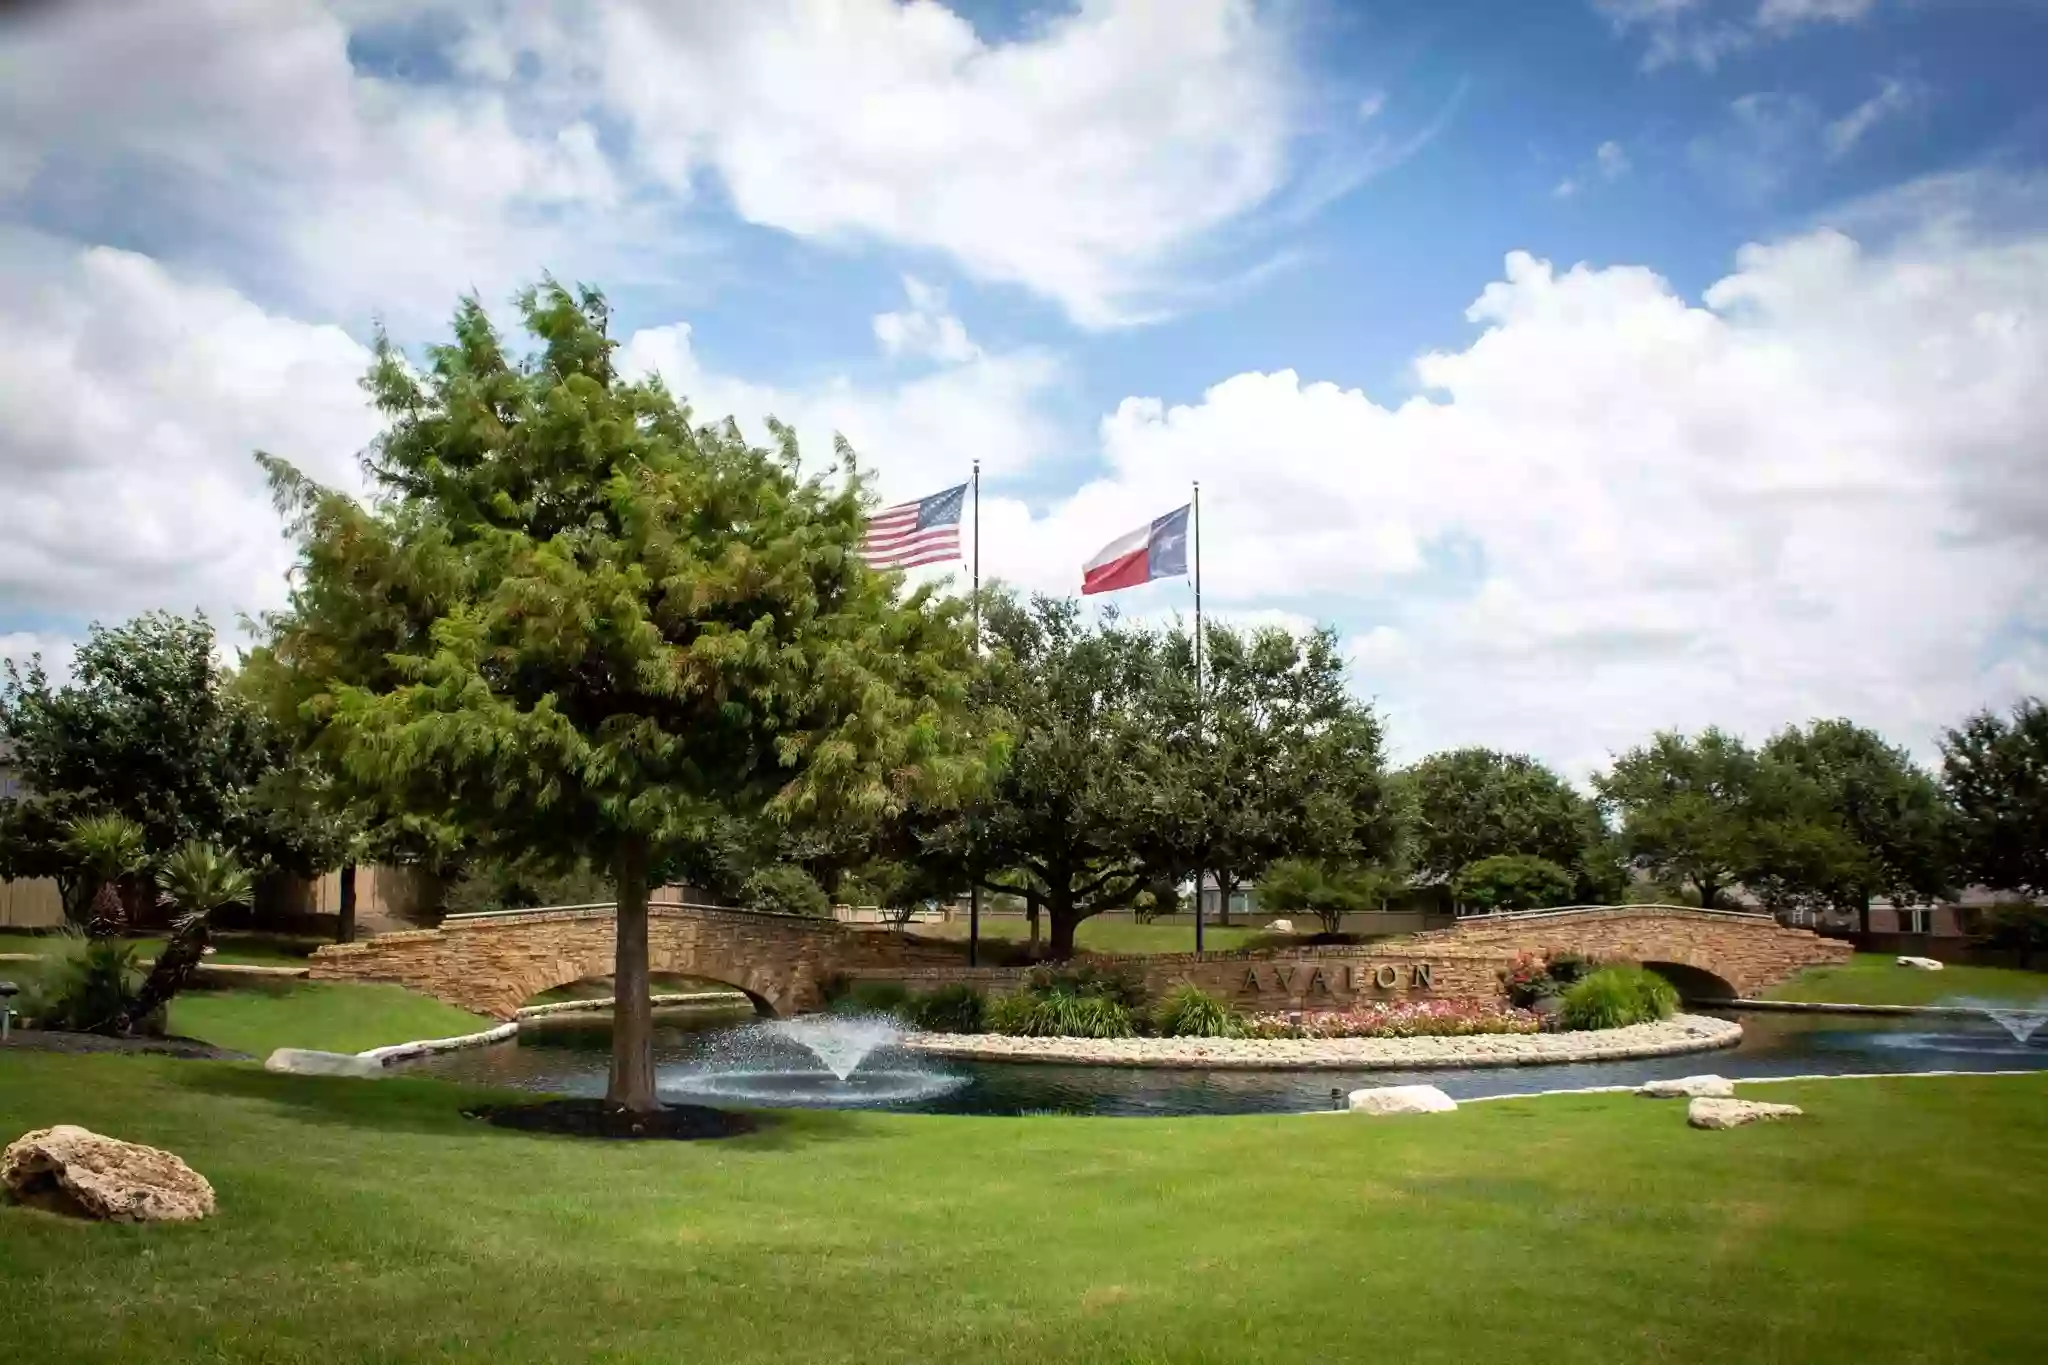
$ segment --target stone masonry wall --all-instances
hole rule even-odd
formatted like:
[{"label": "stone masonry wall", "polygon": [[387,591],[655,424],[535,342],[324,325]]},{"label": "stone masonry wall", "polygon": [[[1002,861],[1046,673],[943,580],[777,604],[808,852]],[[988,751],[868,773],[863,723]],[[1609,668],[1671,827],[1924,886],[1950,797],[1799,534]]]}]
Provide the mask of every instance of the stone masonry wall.
[{"label": "stone masonry wall", "polygon": [[[1846,960],[1850,946],[1755,916],[1734,916],[1667,907],[1616,907],[1543,918],[1475,920],[1410,938],[1361,947],[1316,947],[1125,957],[1155,996],[1187,981],[1248,1011],[1299,1010],[1409,997],[1499,999],[1501,973],[1518,954],[1570,951],[1606,958],[1679,964],[1713,974],[1742,996],[1755,994],[1804,967]],[[922,988],[959,980],[999,993],[1016,987],[1024,968],[966,968],[959,946],[906,943],[892,935],[854,930],[833,922],[716,909],[650,906],[650,971],[722,981],[748,993],[764,1011],[783,1016],[823,1006],[822,986],[834,976],[894,980]],[[609,908],[466,921],[321,948],[309,962],[313,979],[394,982],[496,1018],[507,1019],[535,993],[613,970],[613,920]]]}]

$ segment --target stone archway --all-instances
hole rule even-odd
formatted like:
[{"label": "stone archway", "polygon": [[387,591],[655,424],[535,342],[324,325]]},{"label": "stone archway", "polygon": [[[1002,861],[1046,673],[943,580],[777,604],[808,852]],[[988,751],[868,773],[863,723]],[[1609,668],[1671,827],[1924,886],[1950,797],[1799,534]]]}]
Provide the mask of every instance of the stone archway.
[{"label": "stone archway", "polygon": [[1644,960],[1640,965],[1666,979],[1677,989],[1682,1000],[1689,1004],[1698,1003],[1708,1004],[1733,1000],[1739,995],[1734,985],[1712,970],[1689,963],[1653,960]]}]

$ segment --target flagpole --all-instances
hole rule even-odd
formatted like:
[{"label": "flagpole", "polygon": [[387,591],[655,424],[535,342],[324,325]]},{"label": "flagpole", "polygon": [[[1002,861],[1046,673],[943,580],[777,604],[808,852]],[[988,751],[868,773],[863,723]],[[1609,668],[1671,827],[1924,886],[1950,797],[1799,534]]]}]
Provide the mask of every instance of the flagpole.
[{"label": "flagpole", "polygon": [[[1197,691],[1197,743],[1201,744],[1205,704],[1205,687],[1203,669],[1200,485],[1198,480],[1193,483],[1192,509],[1195,622],[1195,651],[1194,656]],[[1203,882],[1207,869],[1197,868],[1194,902],[1195,951],[1199,956],[1204,950]]]},{"label": "flagpole", "polygon": [[[973,503],[972,589],[973,645],[977,665],[981,648],[980,626],[981,612],[979,596],[979,508],[980,462],[976,458],[972,465]],[[978,966],[978,943],[981,895],[978,874],[978,838],[970,845],[970,912],[969,967]],[[971,824],[970,832],[978,833]]]}]

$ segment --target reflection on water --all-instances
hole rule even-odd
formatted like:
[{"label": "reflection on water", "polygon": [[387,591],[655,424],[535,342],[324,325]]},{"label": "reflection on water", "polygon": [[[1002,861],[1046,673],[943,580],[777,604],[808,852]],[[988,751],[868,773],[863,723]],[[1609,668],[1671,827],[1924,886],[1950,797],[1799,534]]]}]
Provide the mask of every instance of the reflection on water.
[{"label": "reflection on water", "polygon": [[[884,1048],[853,1074],[854,1098],[842,1101],[831,1076],[794,1044],[770,1066],[732,1067],[728,1042],[746,1015],[660,1012],[656,1020],[657,1082],[664,1097],[771,1106],[841,1103],[911,1112],[1008,1115],[1049,1111],[1131,1116],[1292,1112],[1325,1108],[1356,1087],[1427,1082],[1458,1098],[1623,1084],[1710,1071],[1734,1078],[1867,1072],[2048,1070],[2048,1030],[2021,1044],[1992,1020],[1889,1018],[1738,1012],[1745,1040],[1733,1050],[1631,1061],[1518,1067],[1400,1071],[1215,1071],[977,1063],[927,1059]],[[516,1041],[430,1058],[405,1066],[407,1073],[555,1093],[601,1096],[606,1082],[609,1020],[599,1017],[528,1023]]]}]

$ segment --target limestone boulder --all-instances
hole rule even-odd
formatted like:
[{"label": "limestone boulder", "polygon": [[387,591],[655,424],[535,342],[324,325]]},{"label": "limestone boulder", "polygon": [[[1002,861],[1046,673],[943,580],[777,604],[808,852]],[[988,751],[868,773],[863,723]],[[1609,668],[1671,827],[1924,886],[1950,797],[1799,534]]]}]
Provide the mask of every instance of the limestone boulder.
[{"label": "limestone boulder", "polygon": [[1265,927],[1265,931],[1270,933],[1293,934],[1297,931],[1291,920],[1282,918],[1273,920]]},{"label": "limestone boulder", "polygon": [[1687,1121],[1691,1127],[1710,1130],[1729,1129],[1760,1121],[1799,1116],[1804,1112],[1798,1106],[1749,1101],[1727,1098],[1700,1097],[1692,1100],[1688,1108]]},{"label": "limestone boulder", "polygon": [[1425,1085],[1408,1085],[1359,1089],[1349,1093],[1348,1106],[1350,1112],[1377,1115],[1449,1112],[1457,1108],[1456,1102],[1437,1087]]},{"label": "limestone boulder", "polygon": [[1638,1087],[1637,1094],[1651,1098],[1710,1098],[1731,1099],[1735,1096],[1733,1083],[1726,1078],[1716,1075],[1697,1075],[1686,1077],[1654,1080]]},{"label": "limestone boulder", "polygon": [[279,1048],[266,1059],[264,1066],[267,1071],[290,1074],[379,1078],[387,1074],[384,1066],[379,1059],[359,1055],[306,1049]]},{"label": "limestone boulder", "polygon": [[16,1201],[83,1217],[120,1222],[191,1221],[215,1212],[215,1193],[209,1182],[173,1153],[112,1138],[75,1125],[60,1125],[27,1133],[0,1152],[0,1187]]},{"label": "limestone boulder", "polygon": [[1900,955],[1895,959],[1898,966],[1919,970],[1940,971],[1944,969],[1944,965],[1941,961],[1927,957],[1910,955]]}]

